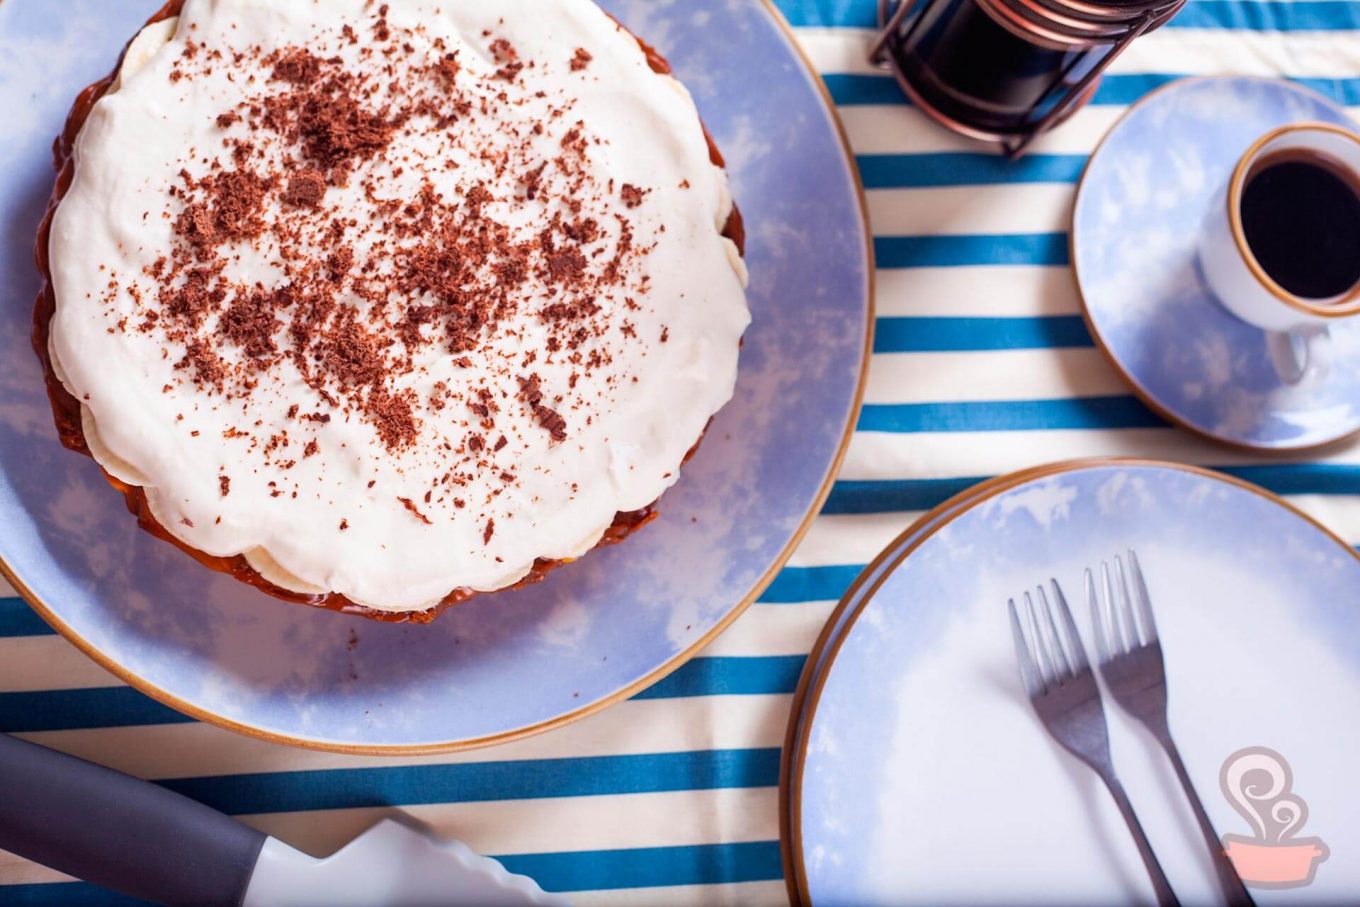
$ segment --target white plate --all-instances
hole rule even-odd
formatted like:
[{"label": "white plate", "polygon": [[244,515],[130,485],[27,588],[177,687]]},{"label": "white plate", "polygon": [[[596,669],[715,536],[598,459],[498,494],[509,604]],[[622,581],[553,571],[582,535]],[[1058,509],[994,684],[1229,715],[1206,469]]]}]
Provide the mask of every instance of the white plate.
[{"label": "white plate", "polygon": [[[1064,465],[998,484],[922,535],[866,595],[832,651],[812,696],[793,762],[792,850],[800,895],[813,903],[1052,903],[1091,904],[1152,902],[1151,888],[1121,818],[1094,775],[1047,738],[1021,691],[1005,609],[1006,599],[1055,575],[1067,590],[1083,633],[1091,639],[1080,583],[1082,568],[1134,546],[1146,573],[1166,653],[1172,725],[1193,778],[1219,833],[1252,836],[1252,828],[1219,789],[1223,762],[1241,748],[1264,745],[1280,752],[1292,767],[1295,793],[1308,802],[1309,816],[1281,844],[1319,837],[1331,853],[1306,887],[1253,891],[1260,905],[1347,902],[1360,890],[1360,791],[1350,767],[1360,747],[1360,729],[1352,718],[1360,707],[1360,558],[1338,539],[1260,490],[1215,474],[1171,465],[1129,461]],[[1116,763],[1172,883],[1187,905],[1220,901],[1204,849],[1170,771],[1151,740],[1110,703],[1107,710]]]}]

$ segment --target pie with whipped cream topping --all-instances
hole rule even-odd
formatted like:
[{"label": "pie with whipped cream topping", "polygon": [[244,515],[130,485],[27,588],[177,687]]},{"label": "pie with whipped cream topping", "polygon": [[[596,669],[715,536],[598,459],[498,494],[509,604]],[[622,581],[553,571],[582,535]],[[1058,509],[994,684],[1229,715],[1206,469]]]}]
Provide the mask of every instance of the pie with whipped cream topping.
[{"label": "pie with whipped cream topping", "polygon": [[58,183],[37,247],[46,282],[35,312],[35,337],[63,443],[93,457],[145,527],[201,560],[281,597],[392,620],[429,620],[442,605],[541,578],[547,570],[641,526],[734,389],[740,340],[748,321],[741,227],[721,161],[688,94],[659,56],[588,0],[173,0],[133,39],[113,76],[83,92],[57,145]]}]

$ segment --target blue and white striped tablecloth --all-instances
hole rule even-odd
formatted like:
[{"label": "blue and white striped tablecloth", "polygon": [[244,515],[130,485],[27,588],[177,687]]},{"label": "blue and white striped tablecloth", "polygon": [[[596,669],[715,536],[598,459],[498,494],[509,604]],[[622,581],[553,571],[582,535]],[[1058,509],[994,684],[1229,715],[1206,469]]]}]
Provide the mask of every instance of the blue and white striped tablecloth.
[{"label": "blue and white striped tablecloth", "polygon": [[[863,416],[831,498],[793,559],[760,601],[701,656],[641,695],[565,728],[520,742],[459,755],[381,759],[310,752],[264,743],[191,721],[120,684],[54,634],[17,598],[0,598],[0,729],[153,779],[314,853],[329,852],[395,806],[587,905],[653,903],[776,903],[784,901],[777,824],[779,751],[793,689],[805,654],[838,596],[866,561],[921,512],[981,478],[1056,459],[1107,454],[1142,455],[1219,466],[1289,497],[1352,542],[1360,542],[1360,454],[1356,445],[1307,462],[1262,461],[1206,444],[1167,426],[1138,402],[1101,358],[1084,329],[1067,263],[1066,231],[1075,185],[1089,150],[1131,101],[1168,80],[1191,74],[1283,75],[1360,108],[1360,3],[1355,0],[1192,0],[1168,27],[1131,45],[1085,109],[1018,163],[1009,163],[940,131],[905,103],[890,80],[864,63],[874,0],[778,0],[840,109],[866,184],[879,268],[877,333]],[[0,852],[0,904],[121,904],[127,901]]]}]

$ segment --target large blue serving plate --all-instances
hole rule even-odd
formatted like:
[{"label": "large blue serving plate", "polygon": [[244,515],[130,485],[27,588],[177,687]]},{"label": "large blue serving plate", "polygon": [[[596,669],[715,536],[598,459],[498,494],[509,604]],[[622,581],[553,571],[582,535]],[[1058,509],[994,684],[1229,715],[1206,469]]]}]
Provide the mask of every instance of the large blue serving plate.
[{"label": "large blue serving plate", "polygon": [[481,597],[450,610],[429,626],[389,625],[280,602],[205,568],[141,531],[90,460],[62,449],[56,438],[37,362],[29,348],[30,314],[37,283],[31,242],[52,184],[49,147],[78,89],[108,71],[123,43],[156,7],[154,0],[71,0],[58,14],[43,0],[10,0],[0,7],[0,106],[6,113],[0,148],[0,564],[22,594],[66,637],[133,686],[196,717],[270,740],[351,752],[400,753],[450,749],[501,741],[565,723],[627,696],[676,668],[735,619],[775,576],[823,500],[852,430],[866,366],[872,320],[870,245],[854,166],[824,94],[775,11],[757,0],[606,0],[605,8],[667,55],[692,92],[727,161],[747,226],[753,324],[746,336],[736,397],[719,415],[679,483],[661,499],[661,518],[620,546],[594,552],[531,588]]}]

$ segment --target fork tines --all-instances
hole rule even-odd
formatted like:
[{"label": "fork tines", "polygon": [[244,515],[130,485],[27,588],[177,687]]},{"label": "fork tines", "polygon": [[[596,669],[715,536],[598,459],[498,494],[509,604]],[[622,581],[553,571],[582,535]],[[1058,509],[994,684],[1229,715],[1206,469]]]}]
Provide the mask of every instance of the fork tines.
[{"label": "fork tines", "polygon": [[[1113,797],[1136,843],[1161,905],[1168,907],[1179,904],[1117,776],[1112,760],[1101,694],[1064,595],[1056,580],[1050,581],[1054,605],[1042,585],[1034,595],[1023,593],[1025,620],[1021,619],[1014,598],[1007,603],[1021,677],[1031,703],[1045,729],[1055,741],[1097,773]],[[1126,653],[1122,635],[1115,644],[1114,662],[1108,660],[1105,641],[1100,641],[1101,670],[1107,674],[1114,665],[1130,661],[1147,662],[1154,654],[1160,670],[1160,648],[1156,645],[1149,604],[1137,562],[1130,551],[1130,563],[1146,631],[1154,641],[1150,645],[1142,643],[1127,592],[1122,561],[1116,558],[1115,568],[1123,591],[1123,609],[1116,608],[1108,567],[1102,571],[1114,627],[1119,628],[1127,617],[1128,638],[1136,648],[1135,654]],[[1086,577],[1088,596],[1094,592],[1094,577],[1088,569]],[[1156,701],[1164,706],[1165,696]]]},{"label": "fork tines", "polygon": [[1091,610],[1099,661],[1103,664],[1114,656],[1156,643],[1158,636],[1146,584],[1135,553],[1130,548],[1128,554],[1128,573],[1126,577],[1124,561],[1115,555],[1113,575],[1108,562],[1102,561],[1100,566],[1102,595],[1098,595],[1093,571],[1087,567],[1084,575],[1087,599]]},{"label": "fork tines", "polygon": [[1038,606],[1029,592],[1023,594],[1025,619],[1023,627],[1014,599],[1007,601],[1020,671],[1027,693],[1033,698],[1052,686],[1089,670],[1089,663],[1068,605],[1056,580],[1050,580],[1059,615],[1056,620],[1047,594],[1042,586],[1037,587]]}]

